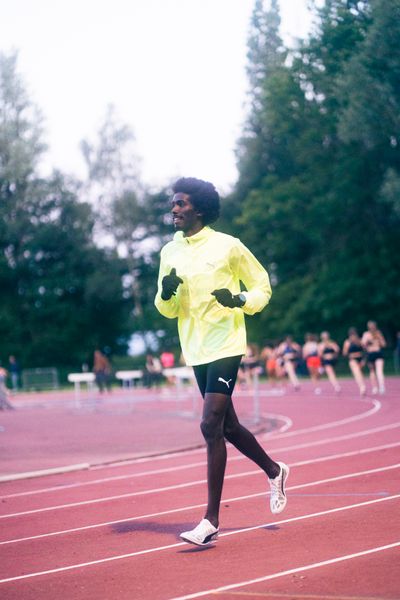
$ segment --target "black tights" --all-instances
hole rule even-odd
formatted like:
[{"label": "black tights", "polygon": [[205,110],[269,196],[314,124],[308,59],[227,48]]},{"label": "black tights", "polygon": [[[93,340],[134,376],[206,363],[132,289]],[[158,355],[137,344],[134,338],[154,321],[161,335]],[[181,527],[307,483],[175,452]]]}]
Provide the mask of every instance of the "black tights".
[{"label": "black tights", "polygon": [[227,456],[225,438],[240,451],[240,452],[253,461],[272,479],[280,473],[280,466],[270,458],[257,441],[253,434],[243,426],[239,422],[230,396],[217,393],[206,393],[204,397],[204,405],[201,430],[207,445],[207,467],[208,499],[207,510],[205,516],[214,526],[218,527],[219,511]]}]

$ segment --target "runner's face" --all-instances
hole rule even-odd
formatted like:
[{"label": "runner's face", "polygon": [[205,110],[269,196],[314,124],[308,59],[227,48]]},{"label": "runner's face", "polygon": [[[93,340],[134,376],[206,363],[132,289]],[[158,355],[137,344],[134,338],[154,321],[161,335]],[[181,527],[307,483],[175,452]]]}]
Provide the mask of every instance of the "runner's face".
[{"label": "runner's face", "polygon": [[171,203],[171,210],[173,218],[173,222],[174,226],[177,231],[182,231],[186,237],[193,235],[198,232],[203,228],[203,224],[201,214],[197,212],[190,201],[190,197],[188,194],[180,193],[176,193],[173,197]]}]

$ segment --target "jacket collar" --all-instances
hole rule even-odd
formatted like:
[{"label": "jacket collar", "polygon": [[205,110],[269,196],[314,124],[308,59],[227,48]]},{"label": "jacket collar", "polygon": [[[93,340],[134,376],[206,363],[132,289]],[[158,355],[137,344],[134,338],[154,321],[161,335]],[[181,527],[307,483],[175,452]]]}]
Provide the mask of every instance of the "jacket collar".
[{"label": "jacket collar", "polygon": [[183,232],[179,231],[174,234],[173,240],[179,242],[184,242],[190,244],[195,244],[200,243],[208,239],[214,232],[212,228],[208,226],[204,226],[199,232],[193,235],[188,237],[184,237]]}]

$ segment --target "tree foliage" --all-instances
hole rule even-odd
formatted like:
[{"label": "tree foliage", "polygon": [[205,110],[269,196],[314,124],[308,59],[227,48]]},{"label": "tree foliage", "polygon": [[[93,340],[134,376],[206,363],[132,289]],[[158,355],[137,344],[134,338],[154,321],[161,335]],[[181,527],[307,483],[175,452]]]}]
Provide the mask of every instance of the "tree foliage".
[{"label": "tree foliage", "polygon": [[80,184],[58,173],[46,178],[38,176],[38,164],[45,147],[42,141],[43,132],[38,111],[29,100],[16,70],[17,56],[0,56],[0,205],[1,209],[0,232],[0,320],[1,354],[3,358],[15,353],[24,366],[67,365],[86,362],[97,345],[125,351],[130,332],[128,325],[130,299],[124,297],[122,279],[127,266],[113,250],[102,250],[95,245],[93,239],[94,216],[91,205],[79,200]]},{"label": "tree foliage", "polygon": [[[323,5],[314,3],[315,24],[311,35],[294,49],[286,49],[280,36],[278,0],[255,0],[249,33],[248,58],[248,117],[237,145],[238,180],[232,193],[223,201],[221,228],[242,238],[270,272],[274,290],[270,308],[248,321],[250,339],[260,342],[290,333],[300,337],[308,330],[328,329],[340,340],[352,324],[363,330],[367,319],[376,319],[389,337],[399,328],[400,172],[400,8],[397,0],[326,0]],[[39,164],[46,149],[41,114],[30,100],[17,70],[17,55],[0,56],[0,313],[1,359],[15,353],[25,366],[66,365],[86,363],[95,346],[107,346],[113,351],[125,353],[130,334],[155,332],[161,343],[177,347],[176,322],[162,318],[153,307],[160,249],[171,236],[172,228],[168,213],[168,189],[150,190],[142,186],[133,130],[119,119],[115,108],[109,107],[96,139],[83,141],[81,147],[87,166],[87,181],[76,181],[57,171],[48,177],[39,176]]]},{"label": "tree foliage", "polygon": [[[241,236],[269,269],[275,288],[270,307],[259,318],[249,322],[251,335],[260,341],[262,337],[278,337],[289,331],[299,336],[308,330],[329,329],[341,339],[351,324],[363,329],[367,319],[376,319],[390,336],[399,326],[400,289],[399,284],[400,267],[397,258],[400,249],[398,192],[399,188],[400,60],[397,50],[400,40],[400,9],[397,1],[371,0],[367,2],[327,0],[322,8],[315,9],[316,23],[312,34],[285,58],[276,40],[277,6],[271,2],[260,17],[263,2],[256,2],[249,47],[257,49],[267,67],[262,71],[252,51],[248,59],[256,62],[255,72],[261,73],[256,88],[251,88],[250,111],[244,136],[239,140],[238,155],[239,181],[227,203],[236,217],[232,230]],[[266,43],[266,25],[269,21],[273,43]]]}]

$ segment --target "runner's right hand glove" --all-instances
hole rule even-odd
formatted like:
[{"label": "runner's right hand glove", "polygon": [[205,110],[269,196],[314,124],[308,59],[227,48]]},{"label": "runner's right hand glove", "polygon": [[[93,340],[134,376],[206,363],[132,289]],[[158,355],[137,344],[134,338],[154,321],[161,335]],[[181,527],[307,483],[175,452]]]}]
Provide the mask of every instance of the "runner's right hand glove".
[{"label": "runner's right hand glove", "polygon": [[183,281],[180,277],[176,275],[176,269],[172,268],[169,274],[163,277],[162,282],[162,287],[161,298],[164,300],[169,300],[172,296],[176,294],[176,291],[179,284],[183,283]]},{"label": "runner's right hand glove", "polygon": [[242,307],[244,303],[239,297],[239,294],[233,295],[230,290],[226,288],[217,289],[212,292],[211,293],[221,305],[229,308]]}]

